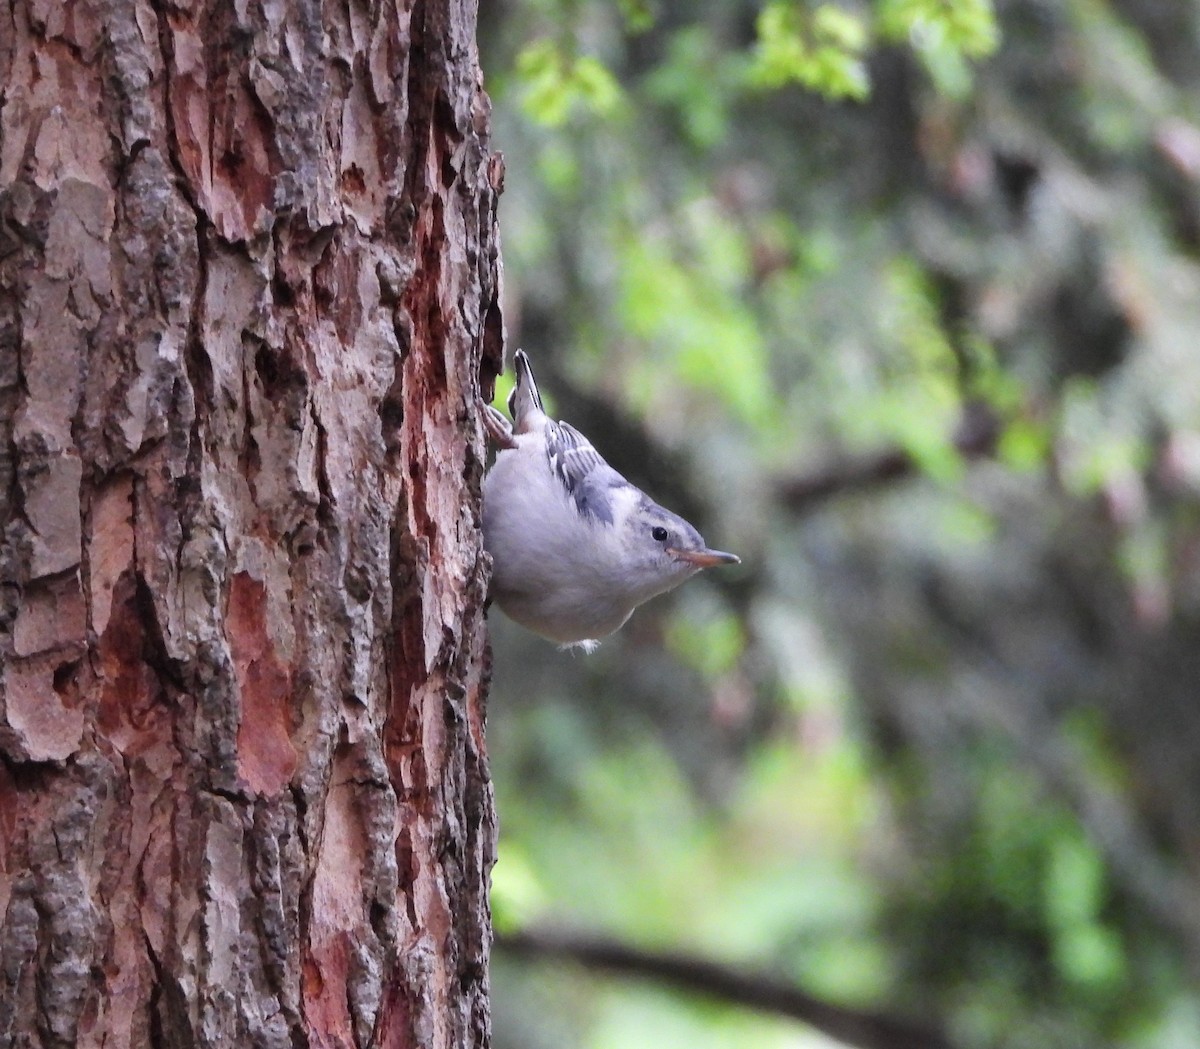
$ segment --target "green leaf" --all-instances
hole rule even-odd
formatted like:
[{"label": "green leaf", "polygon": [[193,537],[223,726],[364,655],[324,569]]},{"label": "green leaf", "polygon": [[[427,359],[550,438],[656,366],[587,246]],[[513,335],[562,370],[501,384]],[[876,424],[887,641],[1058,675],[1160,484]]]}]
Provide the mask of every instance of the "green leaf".
[{"label": "green leaf", "polygon": [[999,35],[991,0],[880,0],[877,9],[877,24],[884,39],[896,42],[908,42],[922,62],[938,90],[949,97],[963,99],[971,88],[971,75],[966,59],[986,57],[996,49]]},{"label": "green leaf", "polygon": [[597,115],[607,116],[615,110],[621,98],[621,90],[611,72],[598,60],[589,56],[582,56],[576,60],[573,70],[574,87],[579,98]]},{"label": "green leaf", "polygon": [[861,19],[841,8],[826,4],[818,8],[813,16],[813,34],[817,41],[841,48],[848,52],[861,53],[867,45],[867,31]]},{"label": "green leaf", "polygon": [[651,99],[675,112],[692,144],[707,149],[718,145],[728,134],[730,108],[736,96],[736,88],[743,81],[745,61],[743,53],[722,48],[709,27],[701,25],[679,28],[669,39],[666,58],[645,80],[645,88]]},{"label": "green leaf", "polygon": [[628,31],[635,34],[646,32],[653,27],[657,19],[656,5],[649,0],[618,0],[618,6]]},{"label": "green leaf", "polygon": [[1120,981],[1125,972],[1125,954],[1119,937],[1113,930],[1097,925],[1080,925],[1065,931],[1055,940],[1054,957],[1056,965],[1065,978],[1076,984],[1106,988]]},{"label": "green leaf", "polygon": [[998,442],[997,453],[999,460],[1014,470],[1025,472],[1032,471],[1041,467],[1047,462],[1051,448],[1051,436],[1046,427],[1030,420],[1018,418],[1005,427]]},{"label": "green leaf", "polygon": [[1096,851],[1080,838],[1061,837],[1051,843],[1045,888],[1047,916],[1053,925],[1064,927],[1093,920],[1101,909],[1104,890],[1104,866]]},{"label": "green leaf", "polygon": [[776,405],[767,366],[767,352],[755,317],[744,301],[743,289],[748,269],[746,245],[731,223],[711,209],[693,209],[686,264],[678,260],[668,246],[645,229],[629,230],[620,238],[619,301],[620,320],[628,332],[648,344],[647,351],[630,369],[628,381],[642,411],[653,411],[653,399],[672,384],[663,382],[665,370],[689,388],[714,392],[743,421],[760,429],[772,426]]},{"label": "green leaf", "polygon": [[515,65],[518,81],[522,87],[521,102],[523,110],[532,121],[546,127],[559,127],[574,115],[608,117],[614,114],[622,100],[622,91],[611,73],[596,57],[571,55],[555,40],[542,39],[530,43],[518,54]]},{"label": "green leaf", "polygon": [[983,57],[993,52],[998,44],[998,32],[991,0],[880,0],[877,9],[878,26],[885,38],[897,41],[908,39],[917,50],[942,48],[955,50],[969,57]]},{"label": "green leaf", "polygon": [[867,28],[856,15],[829,4],[821,5],[809,18],[798,5],[787,0],[775,0],[763,9],[756,22],[757,38],[754,60],[748,72],[748,81],[752,86],[773,89],[793,82],[833,99],[846,98],[861,100],[867,96],[869,87],[862,55],[867,43]]}]

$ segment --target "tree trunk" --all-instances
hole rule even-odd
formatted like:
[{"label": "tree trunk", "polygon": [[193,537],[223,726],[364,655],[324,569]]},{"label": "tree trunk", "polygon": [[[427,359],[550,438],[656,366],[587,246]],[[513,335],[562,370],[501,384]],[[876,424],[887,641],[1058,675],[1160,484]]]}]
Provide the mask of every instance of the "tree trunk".
[{"label": "tree trunk", "polygon": [[0,15],[0,840],[0,1046],[476,1046],[488,1044],[486,887],[495,831],[484,744],[485,583],[477,504],[484,446],[474,403],[498,371],[501,349],[495,209],[501,166],[486,145],[489,113],[474,46],[474,3],[281,0],[11,0]]}]

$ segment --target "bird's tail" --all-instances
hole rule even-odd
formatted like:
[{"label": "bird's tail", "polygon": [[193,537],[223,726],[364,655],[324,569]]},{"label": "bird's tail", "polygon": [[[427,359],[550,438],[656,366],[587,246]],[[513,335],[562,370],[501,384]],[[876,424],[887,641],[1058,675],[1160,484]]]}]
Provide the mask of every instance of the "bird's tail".
[{"label": "bird's tail", "polygon": [[517,433],[525,432],[532,426],[535,415],[544,412],[543,405],[528,357],[523,350],[517,350],[514,359],[516,382],[508,398],[508,407]]}]

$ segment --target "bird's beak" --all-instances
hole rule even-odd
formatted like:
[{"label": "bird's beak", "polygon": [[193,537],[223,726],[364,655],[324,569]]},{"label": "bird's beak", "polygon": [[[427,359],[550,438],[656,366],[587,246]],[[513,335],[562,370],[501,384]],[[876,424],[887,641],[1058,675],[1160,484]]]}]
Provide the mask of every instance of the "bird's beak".
[{"label": "bird's beak", "polygon": [[735,564],[740,563],[740,558],[733,554],[709,549],[695,550],[683,550],[675,548],[671,548],[667,551],[676,558],[694,565],[699,568],[707,568],[725,564]]}]

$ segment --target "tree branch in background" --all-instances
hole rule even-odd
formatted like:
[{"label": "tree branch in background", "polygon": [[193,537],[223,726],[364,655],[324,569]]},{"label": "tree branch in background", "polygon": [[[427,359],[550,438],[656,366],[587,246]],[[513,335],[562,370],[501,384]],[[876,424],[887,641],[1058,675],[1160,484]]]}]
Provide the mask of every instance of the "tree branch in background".
[{"label": "tree branch in background", "polygon": [[[898,446],[852,457],[842,457],[811,469],[804,474],[780,480],[777,490],[781,504],[798,514],[810,511],[829,498],[875,488],[916,475],[920,468],[912,454]],[[966,461],[993,456],[1002,430],[1001,421],[990,408],[979,402],[967,404],[953,439],[953,446]]]},{"label": "tree branch in background", "polygon": [[624,976],[657,980],[691,992],[723,1000],[732,1005],[768,1012],[803,1022],[826,1035],[858,1049],[956,1049],[955,1045],[937,1024],[834,1004],[820,999],[770,975],[731,968],[706,959],[679,954],[644,950],[615,940],[563,930],[541,928],[512,933],[496,933],[495,948],[513,955],[540,960],[567,960],[588,968]]}]

